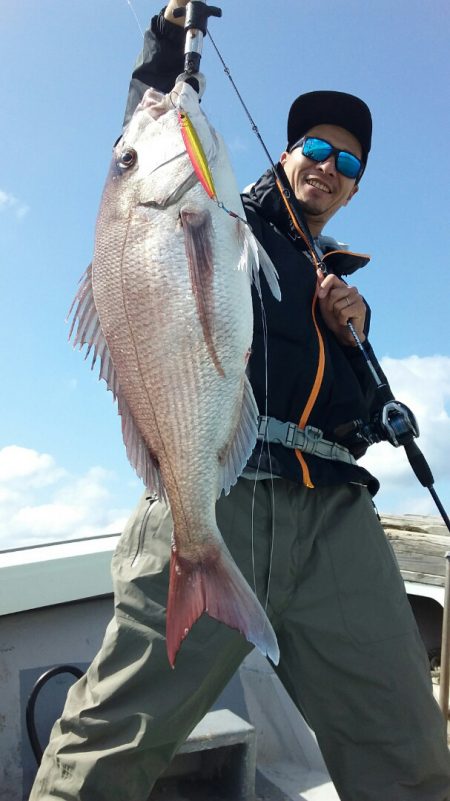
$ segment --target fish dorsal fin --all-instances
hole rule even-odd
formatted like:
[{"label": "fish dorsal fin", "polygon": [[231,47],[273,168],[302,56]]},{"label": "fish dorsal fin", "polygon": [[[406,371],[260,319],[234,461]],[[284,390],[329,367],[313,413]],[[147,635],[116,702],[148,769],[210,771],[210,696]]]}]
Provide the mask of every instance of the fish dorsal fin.
[{"label": "fish dorsal fin", "polygon": [[101,327],[95,303],[92,282],[92,265],[89,265],[80,282],[80,286],[69,311],[68,318],[72,317],[69,339],[71,338],[74,349],[78,346],[80,350],[86,345],[85,360],[93,350],[91,366],[92,370],[98,358],[100,363],[99,378],[104,380],[118,404],[118,411],[121,417],[123,439],[129,461],[150,492],[157,494],[159,498],[165,499],[166,495],[158,466],[151,454],[135,422],[121,389],[108,346]]},{"label": "fish dorsal fin", "polygon": [[256,443],[258,430],[258,410],[251,386],[247,376],[244,376],[244,384],[242,404],[240,417],[232,440],[222,459],[222,468],[219,475],[218,498],[223,491],[227,495],[245,467]]}]

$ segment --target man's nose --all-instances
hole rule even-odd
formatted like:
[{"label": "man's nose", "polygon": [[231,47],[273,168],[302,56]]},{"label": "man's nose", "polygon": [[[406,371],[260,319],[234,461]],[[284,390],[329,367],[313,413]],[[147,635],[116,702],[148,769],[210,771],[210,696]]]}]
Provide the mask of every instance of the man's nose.
[{"label": "man's nose", "polygon": [[336,170],[335,156],[332,153],[328,158],[323,161],[319,162],[319,167],[323,169],[324,174],[333,175],[335,174]]}]

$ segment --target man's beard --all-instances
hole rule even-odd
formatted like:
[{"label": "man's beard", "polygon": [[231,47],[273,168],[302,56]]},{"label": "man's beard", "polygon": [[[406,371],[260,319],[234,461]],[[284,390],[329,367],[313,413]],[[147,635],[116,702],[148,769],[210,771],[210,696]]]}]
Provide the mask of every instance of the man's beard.
[{"label": "man's beard", "polygon": [[299,204],[301,207],[304,214],[315,217],[316,216],[320,216],[327,212],[322,208],[318,208],[317,205],[314,205],[307,201],[298,200]]}]

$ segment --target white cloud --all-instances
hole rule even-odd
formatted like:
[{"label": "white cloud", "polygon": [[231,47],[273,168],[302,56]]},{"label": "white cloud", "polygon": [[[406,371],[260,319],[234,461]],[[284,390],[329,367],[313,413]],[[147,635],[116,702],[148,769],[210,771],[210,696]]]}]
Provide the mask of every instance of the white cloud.
[{"label": "white cloud", "polygon": [[236,135],[231,139],[227,141],[227,146],[230,152],[235,153],[239,153],[248,152],[249,148],[247,140],[244,139],[238,135]]},{"label": "white cloud", "polygon": [[[85,537],[122,531],[131,509],[117,507],[114,494],[117,478],[114,473],[96,465],[81,475],[72,475],[49,454],[16,445],[10,445],[0,450],[0,549],[51,541]],[[418,443],[427,460],[435,477],[435,488],[448,510],[450,504],[450,358],[442,356],[424,357],[411,356],[405,359],[384,358],[381,362],[397,399],[407,404],[417,415],[421,433]],[[427,490],[421,486],[411,470],[403,448],[395,449],[386,442],[371,447],[361,463],[380,479],[382,487],[375,499],[378,509],[384,513],[439,515]],[[139,495],[140,487],[138,481],[130,487],[131,506]]]},{"label": "white cloud", "polygon": [[58,540],[87,537],[121,532],[131,509],[117,508],[114,497],[115,473],[98,466],[91,467],[85,474],[75,476],[59,466],[51,455],[15,445],[10,445],[0,450],[0,550]]},{"label": "white cloud", "polygon": [[0,484],[9,484],[26,479],[27,485],[38,486],[43,486],[54,483],[66,473],[56,466],[54,459],[48,454],[41,454],[34,450],[14,445],[7,446],[0,450]]},{"label": "white cloud", "polygon": [[0,486],[0,505],[6,506],[8,504],[12,504],[20,502],[20,491],[15,491],[9,488]]},{"label": "white cloud", "polygon": [[[396,399],[405,403],[416,415],[420,430],[420,437],[416,442],[428,462],[435,480],[435,488],[445,506],[450,504],[450,357],[436,355],[428,357],[411,356],[404,359],[383,358],[380,363],[389,380]],[[371,447],[361,463],[381,480],[381,489],[375,500],[380,511],[402,514],[417,514],[440,515],[427,489],[422,487],[412,471],[403,448],[395,448],[386,442]]]},{"label": "white cloud", "polygon": [[11,210],[19,220],[23,219],[29,212],[29,206],[19,200],[12,194],[0,189],[0,212],[2,211]]},{"label": "white cloud", "polygon": [[11,527],[25,533],[30,537],[39,536],[54,538],[56,535],[69,536],[78,524],[83,521],[85,510],[82,505],[72,506],[55,502],[45,504],[25,506],[18,509],[11,519]]}]

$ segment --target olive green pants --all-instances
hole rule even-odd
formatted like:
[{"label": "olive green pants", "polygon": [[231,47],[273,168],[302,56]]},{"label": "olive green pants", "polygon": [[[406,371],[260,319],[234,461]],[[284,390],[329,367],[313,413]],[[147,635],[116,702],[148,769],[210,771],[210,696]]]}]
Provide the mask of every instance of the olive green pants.
[{"label": "olive green pants", "polygon": [[[277,674],[315,733],[336,788],[342,801],[444,801],[450,798],[450,763],[443,720],[432,696],[427,660],[392,552],[376,517],[367,490],[356,485],[310,490],[283,480],[253,482],[242,478],[229,495],[217,504],[218,524],[231,552],[264,605],[268,591],[268,611],[278,637],[281,655]],[[165,623],[171,519],[166,506],[143,499],[126,527],[112,561],[116,609],[100,651],[84,677],[70,689],[62,718],[56,723],[29,801],[145,801],[154,783],[197,722],[203,717],[251,648],[241,635],[204,615],[183,642],[173,671],[169,666],[165,646]]]}]

